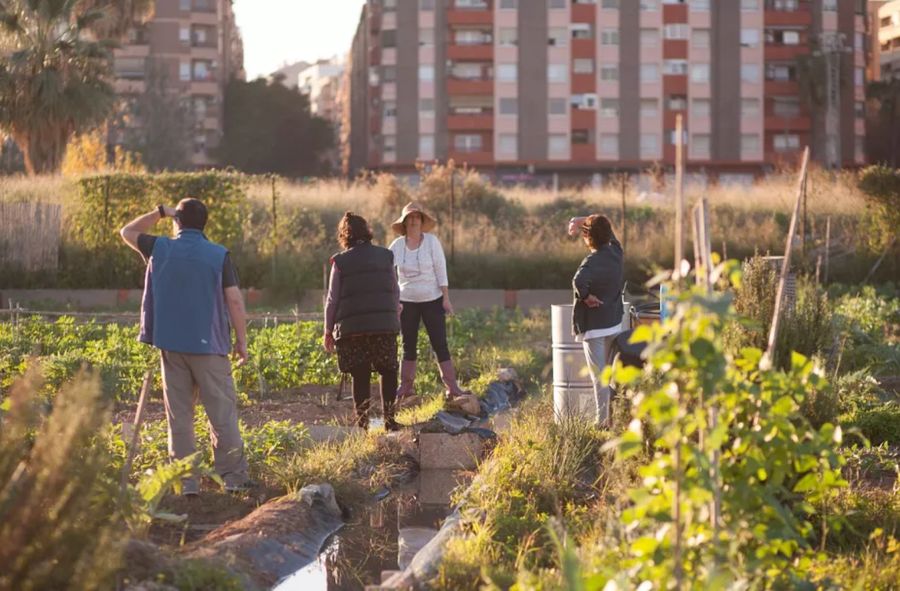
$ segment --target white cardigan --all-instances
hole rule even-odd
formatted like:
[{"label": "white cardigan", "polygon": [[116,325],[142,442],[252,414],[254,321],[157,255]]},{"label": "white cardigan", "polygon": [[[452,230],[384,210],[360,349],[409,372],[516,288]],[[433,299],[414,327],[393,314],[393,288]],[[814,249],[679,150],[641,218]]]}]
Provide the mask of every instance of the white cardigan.
[{"label": "white cardigan", "polygon": [[406,246],[406,239],[402,236],[393,241],[389,248],[394,254],[394,263],[398,271],[400,294],[400,300],[408,302],[428,302],[436,300],[442,296],[442,287],[448,287],[448,282],[445,256],[440,241],[432,234],[423,232],[423,237],[418,248],[411,250]]}]

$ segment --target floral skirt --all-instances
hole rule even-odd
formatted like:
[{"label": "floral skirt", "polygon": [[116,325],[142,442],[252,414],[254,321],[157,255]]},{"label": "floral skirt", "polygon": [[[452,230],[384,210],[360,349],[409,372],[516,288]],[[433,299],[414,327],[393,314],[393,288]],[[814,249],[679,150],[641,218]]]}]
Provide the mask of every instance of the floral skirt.
[{"label": "floral skirt", "polygon": [[339,370],[344,373],[353,373],[364,368],[380,373],[384,372],[397,371],[399,367],[397,352],[397,334],[393,333],[385,334],[369,334],[345,336],[336,341]]}]

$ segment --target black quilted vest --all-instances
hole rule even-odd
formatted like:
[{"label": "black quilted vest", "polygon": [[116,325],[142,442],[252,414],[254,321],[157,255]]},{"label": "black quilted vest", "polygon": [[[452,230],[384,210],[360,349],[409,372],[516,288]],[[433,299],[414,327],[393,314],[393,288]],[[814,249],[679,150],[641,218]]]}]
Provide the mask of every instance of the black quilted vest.
[{"label": "black quilted vest", "polygon": [[333,261],[340,273],[340,288],[335,316],[334,335],[336,340],[353,335],[367,334],[400,333],[397,302],[395,296],[395,280],[393,253],[388,249],[365,242],[354,246],[334,256]]}]

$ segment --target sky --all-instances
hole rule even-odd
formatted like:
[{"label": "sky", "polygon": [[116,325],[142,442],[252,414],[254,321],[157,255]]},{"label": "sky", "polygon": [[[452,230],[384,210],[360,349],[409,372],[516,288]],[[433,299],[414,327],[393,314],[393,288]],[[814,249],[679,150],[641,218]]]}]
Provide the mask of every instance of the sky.
[{"label": "sky", "polygon": [[359,20],[360,10],[366,0],[234,0],[233,6],[244,43],[244,63],[248,79],[267,75],[288,63],[299,61],[312,61],[337,55],[343,56],[349,49]]}]

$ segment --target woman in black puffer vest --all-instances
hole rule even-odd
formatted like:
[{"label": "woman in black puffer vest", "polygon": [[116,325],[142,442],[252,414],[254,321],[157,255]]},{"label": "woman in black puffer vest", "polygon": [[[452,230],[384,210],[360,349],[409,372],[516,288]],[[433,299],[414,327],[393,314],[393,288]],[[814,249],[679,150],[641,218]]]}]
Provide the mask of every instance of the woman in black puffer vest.
[{"label": "woman in black puffer vest", "polygon": [[395,271],[393,254],[390,250],[371,244],[372,234],[366,219],[347,211],[338,226],[338,240],[344,250],[332,257],[331,277],[325,311],[324,348],[330,352],[337,351],[339,370],[352,376],[354,401],[358,426],[367,430],[369,418],[371,371],[375,371],[381,375],[381,395],[386,430],[396,430],[398,426],[393,417],[398,377],[397,336],[400,332],[399,313],[399,289]]},{"label": "woman in black puffer vest", "polygon": [[611,223],[607,217],[602,215],[592,215],[578,220],[580,224],[570,222],[570,233],[580,231],[583,240],[591,252],[582,262],[573,278],[574,303],[573,312],[573,333],[578,341],[582,342],[586,358],[591,374],[597,406],[597,424],[606,424],[609,419],[610,388],[601,386],[600,381],[603,369],[608,365],[609,352],[616,335],[621,332],[624,310],[622,299],[624,283],[624,255],[622,247],[614,235]]}]

